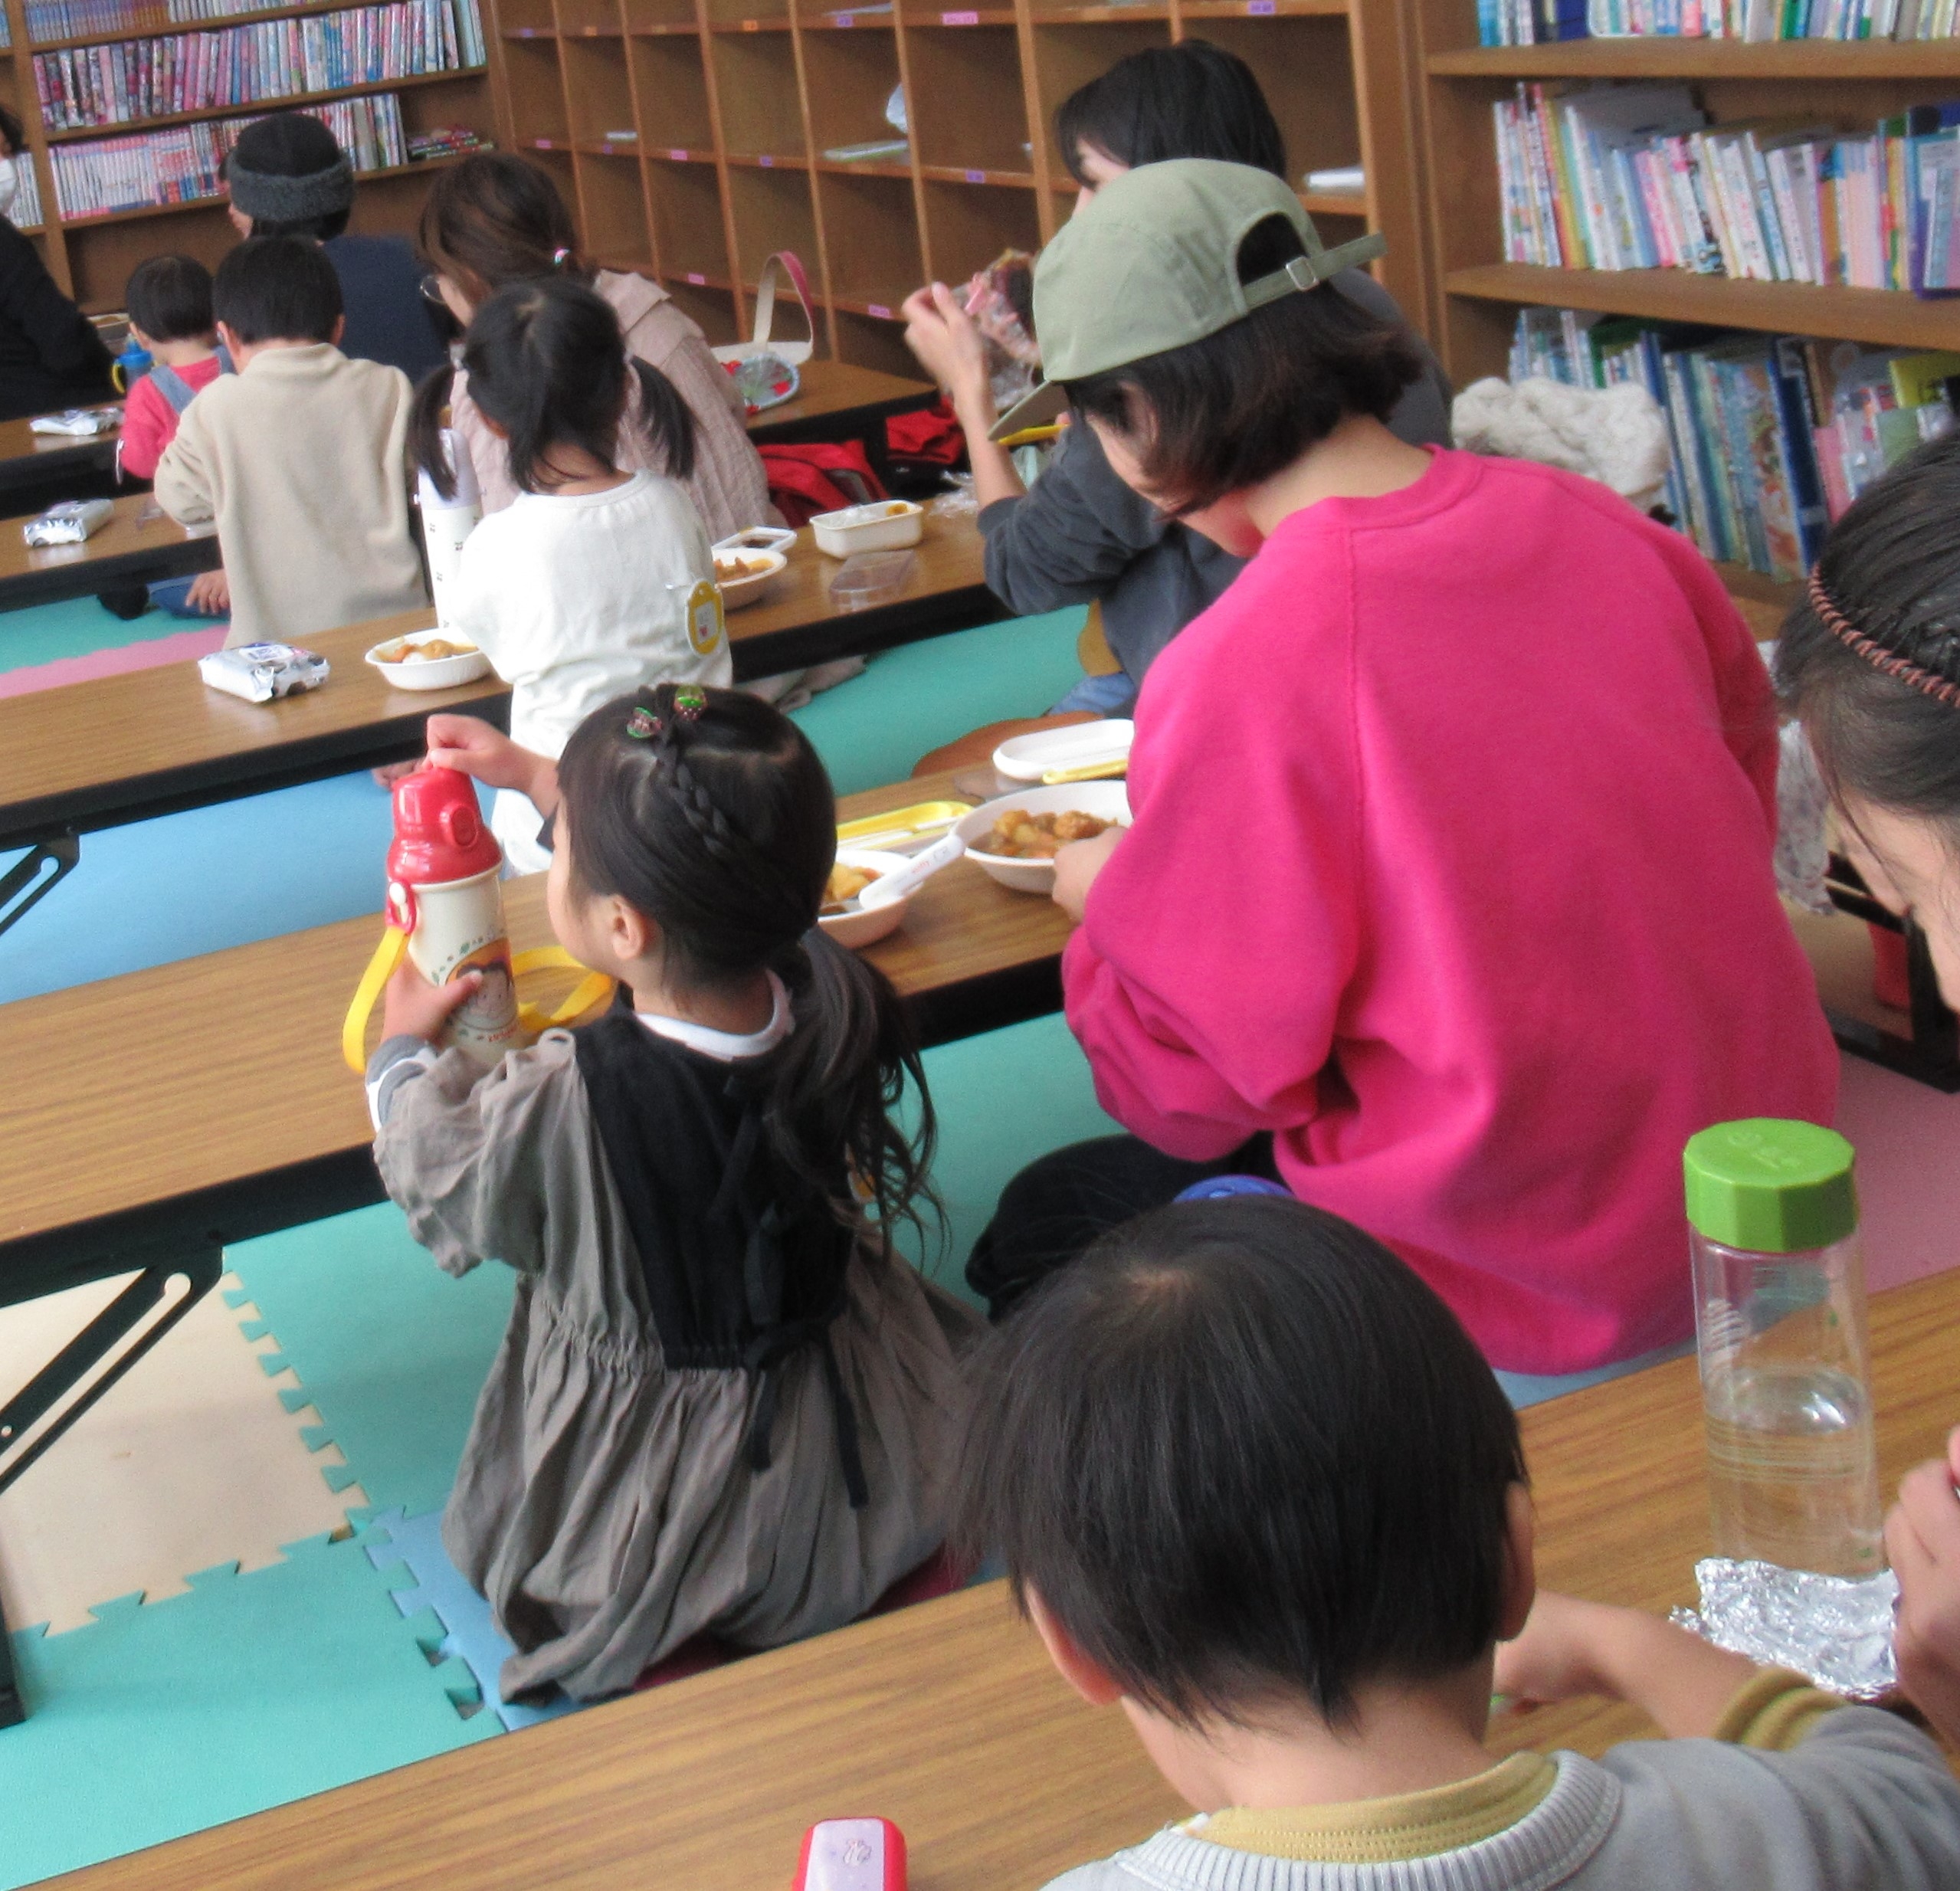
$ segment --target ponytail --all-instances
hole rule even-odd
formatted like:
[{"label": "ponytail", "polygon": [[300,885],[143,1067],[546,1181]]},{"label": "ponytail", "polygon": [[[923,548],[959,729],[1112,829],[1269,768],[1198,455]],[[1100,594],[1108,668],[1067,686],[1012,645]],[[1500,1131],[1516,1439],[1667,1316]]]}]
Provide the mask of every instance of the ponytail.
[{"label": "ponytail", "polygon": [[629,367],[636,379],[640,396],[639,428],[668,477],[683,482],[693,476],[696,464],[697,426],[693,415],[670,380],[658,369],[636,356],[630,358]]},{"label": "ponytail", "polygon": [[447,425],[455,369],[447,361],[431,371],[415,388],[411,401],[406,437],[406,455],[410,471],[425,474],[439,495],[446,500],[454,498],[457,483],[442,436]]},{"label": "ponytail", "polygon": [[[942,1229],[945,1216],[926,1180],[936,1144],[936,1122],[911,1022],[890,981],[875,968],[813,926],[780,971],[792,1001],[795,1030],[772,1054],[767,1076],[766,1132],[778,1162],[799,1180],[832,1189],[837,1151],[845,1152],[853,1183],[864,1191],[889,1249],[891,1235],[900,1223],[926,1233],[921,1204],[929,1204]],[[909,1138],[893,1119],[909,1083],[918,1099],[918,1129]],[[838,1203],[841,1218],[855,1220],[855,1204]]]}]

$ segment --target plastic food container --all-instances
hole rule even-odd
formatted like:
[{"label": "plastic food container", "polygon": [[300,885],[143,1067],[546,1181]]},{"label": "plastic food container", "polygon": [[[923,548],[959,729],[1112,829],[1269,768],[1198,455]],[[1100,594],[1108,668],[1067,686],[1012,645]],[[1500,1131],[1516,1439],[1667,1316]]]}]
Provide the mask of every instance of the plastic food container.
[{"label": "plastic food container", "polygon": [[[819,915],[819,926],[838,945],[854,949],[873,943],[896,931],[902,923],[911,900],[910,896],[868,911],[850,911],[839,915]],[[880,874],[895,871],[910,864],[907,857],[895,852],[840,847],[836,856],[837,864]]]},{"label": "plastic food container", "polygon": [[910,551],[901,550],[852,554],[837,569],[828,589],[833,605],[840,612],[860,610],[879,604],[895,595],[909,580],[916,561]]},{"label": "plastic food container", "polygon": [[451,643],[460,641],[450,633],[432,630],[383,641],[365,652],[365,661],[379,670],[392,687],[409,691],[431,691],[457,687],[487,675],[492,667],[488,657],[479,650],[446,657],[385,661],[379,653],[405,644],[418,647],[438,638]]},{"label": "plastic food container", "polygon": [[716,554],[723,556],[761,551],[787,552],[796,542],[798,534],[793,528],[758,526],[741,531],[715,543],[711,549]]},{"label": "plastic food container", "polygon": [[1110,719],[1037,732],[1002,742],[992,754],[993,765],[1000,774],[1014,780],[1038,784],[1047,775],[1126,763],[1134,732],[1134,722],[1126,719]]},{"label": "plastic food container", "polygon": [[[750,549],[724,550],[715,550],[716,580],[726,610],[737,610],[760,601],[786,567],[788,560],[782,551]],[[723,575],[724,569],[736,569],[737,575]]]},{"label": "plastic food container", "polygon": [[967,845],[967,857],[999,883],[1014,890],[1045,895],[1053,892],[1054,871],[1053,859],[1025,860],[991,854],[981,850],[999,815],[1011,809],[1021,809],[1034,814],[1077,811],[1123,826],[1129,823],[1129,807],[1126,788],[1122,782],[1100,781],[1029,788],[984,803],[959,821],[955,830]]},{"label": "plastic food container", "polygon": [[916,503],[903,500],[882,500],[814,516],[810,523],[819,550],[841,559],[859,552],[901,549],[916,546],[923,537],[924,510]]}]

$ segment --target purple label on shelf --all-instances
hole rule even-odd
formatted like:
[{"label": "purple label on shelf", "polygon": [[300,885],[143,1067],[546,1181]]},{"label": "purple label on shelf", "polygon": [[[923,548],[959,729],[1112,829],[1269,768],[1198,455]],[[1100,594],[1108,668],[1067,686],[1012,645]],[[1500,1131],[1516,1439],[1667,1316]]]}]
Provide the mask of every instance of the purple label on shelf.
[{"label": "purple label on shelf", "polygon": [[689,283],[696,286],[706,286],[706,279],[703,274],[693,272],[687,272],[686,279]]},{"label": "purple label on shelf", "polygon": [[670,159],[675,162],[684,162],[689,160],[689,152],[684,149],[670,149],[667,154]]},{"label": "purple label on shelf", "polygon": [[760,168],[772,168],[775,160],[773,156],[768,154],[762,154],[759,156],[757,162]]},{"label": "purple label on shelf", "polygon": [[849,28],[854,26],[855,22],[854,15],[845,13],[835,16],[834,25],[840,28]]},{"label": "purple label on shelf", "polygon": [[970,184],[984,184],[986,180],[986,172],[982,169],[967,169],[965,173],[965,180]]},{"label": "purple label on shelf", "polygon": [[874,317],[888,320],[892,319],[890,309],[884,305],[870,303],[867,305],[868,314]]},{"label": "purple label on shelf", "polygon": [[942,11],[939,17],[941,25],[948,27],[969,26],[978,25],[978,11]]},{"label": "purple label on shelf", "polygon": [[1271,17],[1276,13],[1275,0],[1247,0],[1247,15],[1254,17]]},{"label": "purple label on shelf", "polygon": [[534,148],[542,150],[549,150],[553,149],[553,142],[548,139],[539,139],[534,140]]}]

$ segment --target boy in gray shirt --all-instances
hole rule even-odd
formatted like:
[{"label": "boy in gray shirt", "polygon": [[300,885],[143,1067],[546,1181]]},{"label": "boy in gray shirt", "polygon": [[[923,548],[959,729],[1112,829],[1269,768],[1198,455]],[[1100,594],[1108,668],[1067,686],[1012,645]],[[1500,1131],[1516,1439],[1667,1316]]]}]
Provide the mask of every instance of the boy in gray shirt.
[{"label": "boy in gray shirt", "polygon": [[[1515,1417],[1483,1360],[1440,1299],[1395,1257],[1349,1224],[1290,1200],[1243,1197],[1172,1206],[1126,1225],[1051,1280],[985,1348],[961,1466],[961,1535],[1004,1555],[1013,1588],[1063,1676],[1093,1704],[1120,1704],[1152,1761],[1199,1816],[1056,1881],[1057,1891],[1914,1891],[1960,1885],[1960,1789],[1933,1743],[1887,1712],[1847,1705],[1641,1614],[1533,1591],[1531,1507]],[[1520,1752],[1496,1763],[1483,1745],[1493,1685],[1523,1700],[1614,1694],[1644,1709],[1671,1738],[1620,1745],[1601,1760]]]}]

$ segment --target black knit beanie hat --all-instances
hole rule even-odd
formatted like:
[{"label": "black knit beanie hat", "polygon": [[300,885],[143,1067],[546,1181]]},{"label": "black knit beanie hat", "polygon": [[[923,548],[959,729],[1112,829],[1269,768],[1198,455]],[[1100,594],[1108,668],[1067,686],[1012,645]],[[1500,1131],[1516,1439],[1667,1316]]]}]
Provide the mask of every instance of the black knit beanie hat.
[{"label": "black knit beanie hat", "polygon": [[284,111],[247,125],[225,162],[225,174],[233,205],[240,213],[257,222],[291,223],[332,216],[350,209],[354,196],[353,167],[329,129],[319,120],[303,113]]}]

